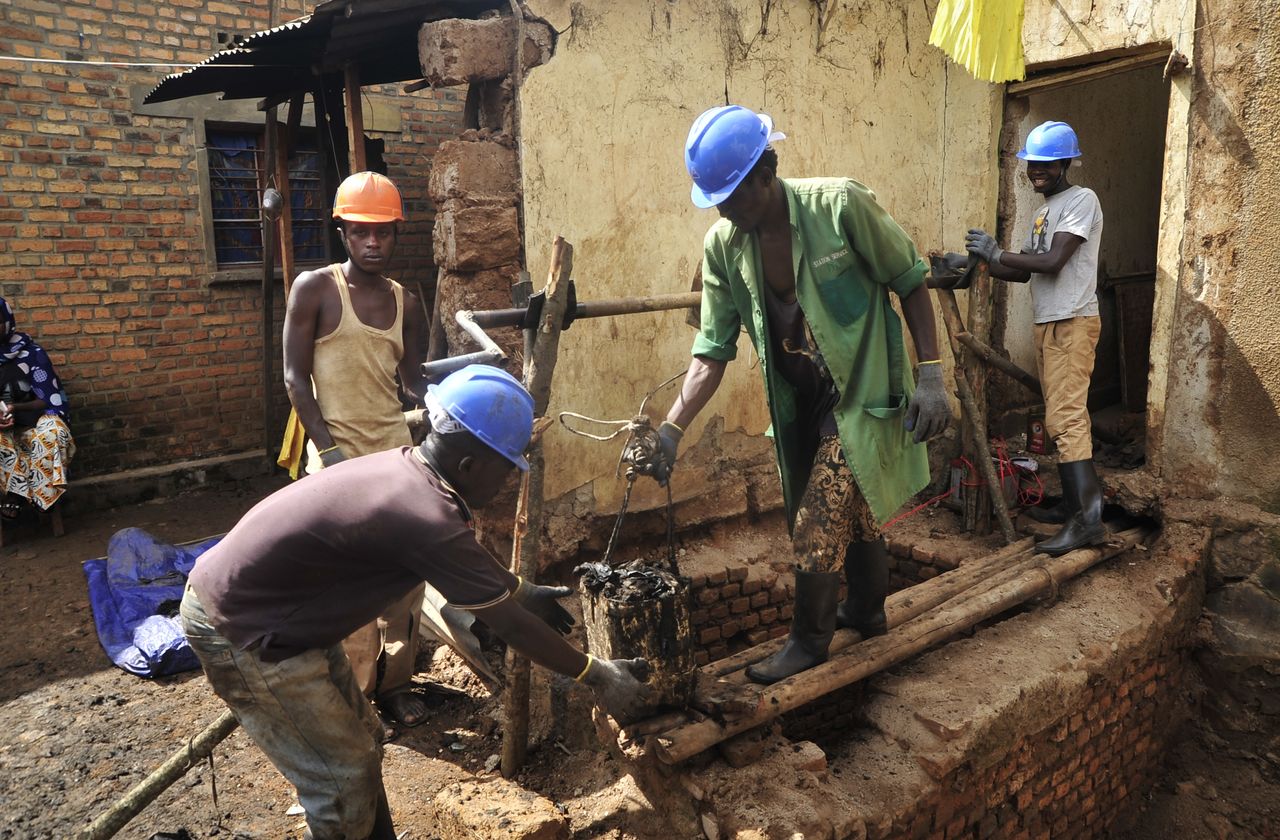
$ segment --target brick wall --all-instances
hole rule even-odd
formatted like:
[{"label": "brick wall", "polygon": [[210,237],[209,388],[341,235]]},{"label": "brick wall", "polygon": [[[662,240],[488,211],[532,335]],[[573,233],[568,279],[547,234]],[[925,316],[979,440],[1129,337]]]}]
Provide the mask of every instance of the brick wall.
[{"label": "brick wall", "polygon": [[[197,119],[136,114],[130,87],[152,86],[174,69],[0,62],[0,292],[17,311],[18,323],[48,350],[67,387],[78,452],[72,474],[83,476],[255,449],[262,443],[261,296],[258,281],[211,286],[200,211]],[[218,49],[218,32],[244,36],[269,27],[269,2],[136,2],[132,0],[27,1],[4,4],[0,35],[0,54],[54,60],[197,63]],[[399,87],[368,88],[370,94],[397,97],[401,106],[401,132],[381,135],[390,176],[402,188],[410,221],[403,228],[395,275],[430,292],[435,279],[430,233],[434,214],[425,190],[431,155],[438,143],[460,132],[463,93],[452,90],[403,94]],[[277,362],[271,393],[281,424],[288,409]],[[285,0],[276,5],[280,22],[307,12],[311,4]],[[276,294],[277,354],[283,294]]]},{"label": "brick wall", "polygon": [[[968,763],[938,776],[913,807],[892,824],[868,825],[868,838],[943,840],[991,838],[1100,837],[1129,825],[1139,810],[1135,797],[1148,789],[1158,773],[1160,758],[1191,709],[1187,694],[1193,682],[1189,654],[1192,623],[1176,625],[1143,654],[1097,673],[1079,703],[1064,704],[1059,718],[1041,730],[1018,739],[996,759],[979,768]],[[788,631],[793,586],[788,576],[756,567],[701,570],[692,576],[694,631],[700,665]],[[811,740],[828,749],[835,748],[861,724],[867,684],[859,682],[781,717],[782,732],[791,740]],[[952,567],[952,561],[935,551],[929,556],[890,541],[895,569],[912,571],[918,581]]]}]

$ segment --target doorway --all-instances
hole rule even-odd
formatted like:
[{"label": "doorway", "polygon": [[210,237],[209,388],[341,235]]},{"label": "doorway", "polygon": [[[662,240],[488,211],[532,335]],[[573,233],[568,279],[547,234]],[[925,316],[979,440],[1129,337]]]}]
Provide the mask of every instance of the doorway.
[{"label": "doorway", "polygon": [[[1145,415],[1148,385],[1169,88],[1163,76],[1164,49],[1064,71],[1045,72],[1008,88],[1002,134],[999,214],[1000,240],[1021,251],[1043,199],[1032,190],[1016,153],[1033,127],[1051,119],[1067,122],[1077,131],[1083,155],[1069,170],[1069,181],[1094,190],[1104,213],[1104,227],[1100,249],[1097,292],[1102,325],[1089,399],[1095,438],[1095,459],[1105,466],[1134,469],[1145,463]],[[1008,350],[1012,359],[1028,370],[1036,370],[1030,285],[998,283],[995,289],[995,338]],[[1039,407],[1027,404],[1026,392],[994,385],[991,392],[993,416],[1006,416],[1006,429],[1022,422]]]}]

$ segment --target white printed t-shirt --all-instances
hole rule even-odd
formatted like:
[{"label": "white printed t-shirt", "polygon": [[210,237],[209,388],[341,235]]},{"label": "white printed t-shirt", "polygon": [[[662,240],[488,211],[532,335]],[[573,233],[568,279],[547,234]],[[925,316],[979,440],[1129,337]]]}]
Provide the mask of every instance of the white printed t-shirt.
[{"label": "white printed t-shirt", "polygon": [[1097,316],[1099,311],[1096,293],[1099,249],[1103,227],[1103,215],[1097,195],[1088,188],[1074,185],[1060,193],[1050,196],[1036,214],[1035,221],[1023,249],[1024,253],[1042,254],[1049,252],[1055,233],[1062,232],[1076,235],[1084,239],[1057,275],[1036,273],[1030,274],[1035,323],[1040,324],[1082,316]]}]

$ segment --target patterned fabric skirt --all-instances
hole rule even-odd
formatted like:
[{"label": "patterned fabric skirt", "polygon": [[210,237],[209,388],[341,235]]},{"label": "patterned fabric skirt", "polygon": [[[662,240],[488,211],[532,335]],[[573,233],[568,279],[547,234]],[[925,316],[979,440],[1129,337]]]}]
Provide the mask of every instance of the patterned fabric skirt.
[{"label": "patterned fabric skirt", "polygon": [[67,467],[75,454],[75,445],[68,425],[60,416],[49,414],[41,417],[34,427],[23,429],[11,428],[0,431],[0,488],[25,499],[45,510],[49,509],[65,492],[68,480]]},{"label": "patterned fabric skirt", "polygon": [[807,484],[798,506],[792,537],[792,544],[798,566],[808,571],[830,572],[842,570],[847,548],[851,542],[869,542],[881,538],[880,529],[847,463],[839,437],[835,435],[821,437]]}]

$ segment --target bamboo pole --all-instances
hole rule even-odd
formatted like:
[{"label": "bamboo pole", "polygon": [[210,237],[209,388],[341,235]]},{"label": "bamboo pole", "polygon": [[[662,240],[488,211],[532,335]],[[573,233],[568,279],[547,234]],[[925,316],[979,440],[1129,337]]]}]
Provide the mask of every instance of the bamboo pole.
[{"label": "bamboo pole", "polygon": [[[931,579],[891,594],[886,600],[885,608],[889,626],[895,627],[913,619],[984,580],[993,572],[1007,567],[1008,563],[1029,552],[1034,547],[1034,538],[1028,537]],[[723,677],[743,670],[747,667],[772,656],[782,648],[787,639],[779,638],[760,644],[734,655],[711,663],[701,669],[701,674],[712,677]],[[860,634],[852,630],[842,629],[837,631],[829,651],[833,653],[862,640]]]},{"label": "bamboo pole", "polygon": [[985,416],[979,407],[965,372],[961,365],[962,353],[957,334],[965,331],[962,322],[954,322],[960,317],[952,290],[936,290],[943,301],[944,319],[950,339],[952,350],[957,363],[954,373],[960,400],[969,421],[966,425],[970,435],[979,470],[985,480],[1003,537],[1007,543],[1014,543],[1016,536],[1005,501],[1002,487],[992,465],[990,451],[986,436],[985,422],[979,427],[979,419]]},{"label": "bamboo pole", "polygon": [[114,836],[149,804],[199,762],[209,756],[216,745],[237,728],[238,722],[231,710],[226,710],[220,717],[173,754],[161,765],[107,810],[76,835],[77,840],[104,840]]},{"label": "bamboo pole", "polygon": [[[542,318],[535,328],[526,332],[525,386],[533,397],[535,418],[545,416],[550,399],[552,377],[557,359],[559,339],[569,292],[573,251],[572,245],[557,235],[553,245]],[[522,479],[516,514],[512,571],[532,583],[537,571],[542,527],[544,464],[540,435],[531,445],[528,455],[530,467]],[[530,662],[510,649],[507,655],[508,684],[504,700],[505,718],[500,769],[504,777],[511,778],[522,766],[527,753],[529,714]]]},{"label": "bamboo pole", "polygon": [[865,641],[853,649],[825,663],[761,690],[755,710],[723,723],[711,718],[687,723],[650,738],[647,742],[661,761],[670,765],[686,760],[735,735],[744,732],[843,687],[863,679],[945,641],[1028,600],[1056,593],[1060,584],[1102,561],[1128,550],[1147,537],[1147,529],[1137,528],[1113,535],[1112,542],[1102,547],[1081,549],[1059,557],[1037,556],[1038,563],[1013,578],[976,593],[965,593],[932,612],[891,630],[888,634]]}]

